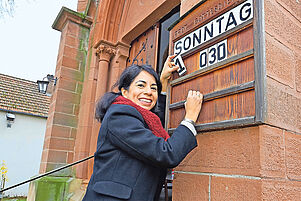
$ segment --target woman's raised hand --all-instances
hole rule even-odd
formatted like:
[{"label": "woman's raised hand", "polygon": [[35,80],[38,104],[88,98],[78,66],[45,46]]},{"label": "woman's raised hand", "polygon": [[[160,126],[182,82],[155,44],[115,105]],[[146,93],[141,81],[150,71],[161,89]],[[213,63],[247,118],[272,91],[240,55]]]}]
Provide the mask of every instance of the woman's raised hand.
[{"label": "woman's raised hand", "polygon": [[187,98],[185,103],[185,107],[186,113],[185,118],[188,119],[193,120],[195,123],[197,119],[201,110],[202,106],[203,98],[203,94],[202,94],[198,91],[194,91],[190,90],[188,93]]},{"label": "woman's raised hand", "polygon": [[170,55],[166,60],[163,67],[161,74],[160,79],[162,86],[162,92],[165,92],[167,87],[168,81],[170,79],[173,72],[179,69],[179,66],[176,66],[174,62],[171,60],[177,55]]}]

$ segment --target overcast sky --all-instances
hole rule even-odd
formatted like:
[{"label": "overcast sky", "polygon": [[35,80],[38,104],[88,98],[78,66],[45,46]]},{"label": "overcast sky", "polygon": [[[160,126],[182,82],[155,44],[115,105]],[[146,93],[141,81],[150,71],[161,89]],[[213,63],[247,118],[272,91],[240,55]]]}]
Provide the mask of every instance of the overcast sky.
[{"label": "overcast sky", "polygon": [[0,19],[0,73],[9,75],[20,78],[34,81],[41,80],[48,74],[54,74],[55,69],[60,37],[61,32],[55,30],[51,27],[62,6],[75,10],[77,6],[77,0],[17,0],[15,2],[16,6],[14,16]]}]

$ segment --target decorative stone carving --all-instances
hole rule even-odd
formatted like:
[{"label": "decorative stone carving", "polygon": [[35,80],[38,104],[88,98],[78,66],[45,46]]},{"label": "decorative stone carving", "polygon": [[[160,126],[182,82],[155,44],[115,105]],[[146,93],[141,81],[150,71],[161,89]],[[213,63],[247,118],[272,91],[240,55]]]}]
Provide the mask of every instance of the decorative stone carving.
[{"label": "decorative stone carving", "polygon": [[103,61],[104,60],[108,62],[109,62],[112,57],[112,56],[116,55],[117,51],[115,47],[109,46],[105,44],[102,44],[98,46],[96,50],[96,55],[98,56],[99,60],[99,61]]}]

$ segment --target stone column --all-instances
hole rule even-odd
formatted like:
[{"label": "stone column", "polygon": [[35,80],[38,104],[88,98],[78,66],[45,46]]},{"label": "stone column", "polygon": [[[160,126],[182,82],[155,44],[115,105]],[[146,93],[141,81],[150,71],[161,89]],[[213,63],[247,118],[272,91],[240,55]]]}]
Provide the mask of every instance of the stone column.
[{"label": "stone column", "polygon": [[[97,101],[106,91],[111,89],[112,83],[115,83],[121,72],[126,66],[126,62],[129,52],[129,48],[130,46],[123,43],[112,44],[106,41],[102,41],[102,42],[90,47],[89,54],[91,58],[86,69],[85,82],[83,88],[83,94],[81,100],[81,104],[79,116],[79,127],[75,145],[75,152],[74,161],[77,161],[86,157],[93,155],[96,149],[97,138],[100,125],[101,124],[94,119],[95,105]],[[77,165],[75,166],[76,174],[76,178],[83,179],[83,185],[87,184],[92,173],[93,163],[92,158],[91,160]]]},{"label": "stone column", "polygon": [[[108,82],[109,78],[109,70],[111,58],[115,55],[116,55],[116,49],[114,46],[107,42],[102,41],[96,48],[96,53],[98,60],[98,67],[97,72],[95,72],[97,75],[97,80],[95,96],[95,104],[107,91]],[[93,117],[92,132],[90,140],[90,146],[89,155],[93,155],[96,150],[96,144],[98,136],[98,132],[100,127],[100,123],[94,118]],[[91,175],[93,170],[93,161],[89,161],[88,164],[88,177],[89,179]],[[95,110],[94,110],[92,115],[94,116]]]},{"label": "stone column", "polygon": [[98,76],[97,80],[96,97],[96,101],[107,91],[108,79],[109,73],[108,75],[110,61],[112,57],[112,56],[116,55],[116,48],[103,43],[102,45],[101,43],[97,49],[96,53],[98,57],[99,61]]}]

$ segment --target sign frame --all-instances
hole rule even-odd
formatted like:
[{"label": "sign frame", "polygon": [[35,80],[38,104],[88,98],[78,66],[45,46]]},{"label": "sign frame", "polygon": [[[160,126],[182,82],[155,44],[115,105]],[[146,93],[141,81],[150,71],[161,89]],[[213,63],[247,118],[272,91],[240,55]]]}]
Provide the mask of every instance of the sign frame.
[{"label": "sign frame", "polygon": [[[165,118],[165,126],[168,130],[169,134],[173,132],[175,128],[168,128],[169,121],[170,110],[176,109],[184,107],[184,101],[182,101],[170,104],[171,98],[171,87],[195,78],[226,65],[228,65],[234,62],[251,57],[254,57],[254,81],[248,82],[210,93],[204,95],[204,102],[211,100],[217,97],[222,97],[250,90],[255,90],[255,116],[247,117],[199,124],[196,125],[197,132],[225,129],[228,128],[235,128],[263,124],[265,120],[267,104],[266,95],[266,80],[265,45],[264,12],[260,12],[264,10],[264,3],[260,0],[253,0],[253,18],[218,36],[193,49],[182,54],[183,59],[184,59],[194,54],[201,49],[205,47],[206,48],[221,41],[228,36],[239,31],[247,27],[253,26],[253,49],[231,57],[224,60],[216,64],[214,64],[206,68],[195,71],[191,73],[175,79],[171,81],[167,91],[167,110]],[[170,30],[184,19],[190,13],[207,1],[206,0],[199,3],[184,15],[174,24],[168,29]],[[170,52],[172,52],[172,48],[174,40],[170,36]],[[235,6],[230,7],[221,14],[225,13]],[[197,29],[192,29],[184,34],[190,33]],[[245,3],[248,0],[244,0],[239,3]]]}]

